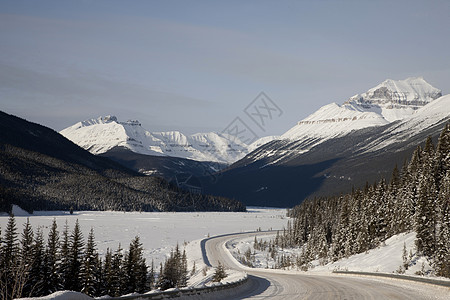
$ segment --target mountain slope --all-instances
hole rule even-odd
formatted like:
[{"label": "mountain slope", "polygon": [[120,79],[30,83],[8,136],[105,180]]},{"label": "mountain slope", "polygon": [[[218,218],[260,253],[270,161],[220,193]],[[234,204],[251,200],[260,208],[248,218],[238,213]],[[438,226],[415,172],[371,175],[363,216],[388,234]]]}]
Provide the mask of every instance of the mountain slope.
[{"label": "mountain slope", "polygon": [[245,208],[238,202],[218,197],[195,195],[179,190],[160,178],[142,176],[108,159],[92,155],[54,131],[41,125],[35,124],[0,111],[0,210],[9,210],[13,203],[29,210],[49,210],[74,208],[88,210],[143,210],[147,211],[186,210],[241,210]]},{"label": "mountain slope", "polygon": [[382,177],[389,177],[393,164],[402,165],[403,161],[409,156],[416,146],[430,135],[436,140],[445,123],[450,119],[450,95],[439,98],[415,110],[409,115],[400,120],[378,126],[373,126],[345,132],[337,121],[331,128],[336,130],[332,136],[324,134],[324,136],[310,134],[306,131],[299,136],[273,141],[257,149],[216,176],[217,180],[213,183],[204,178],[206,191],[219,195],[224,195],[243,201],[248,205],[260,205],[282,207],[290,207],[301,202],[305,197],[330,195],[348,191],[354,186],[362,186],[367,181],[371,182]]}]

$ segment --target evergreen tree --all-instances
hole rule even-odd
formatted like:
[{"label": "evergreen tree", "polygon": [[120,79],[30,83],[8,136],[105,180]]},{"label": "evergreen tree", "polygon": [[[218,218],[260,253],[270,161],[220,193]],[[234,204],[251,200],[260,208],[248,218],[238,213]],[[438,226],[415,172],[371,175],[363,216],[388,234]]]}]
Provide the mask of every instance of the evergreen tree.
[{"label": "evergreen tree", "polygon": [[82,289],[81,291],[89,296],[93,296],[97,294],[96,288],[99,287],[98,268],[99,268],[98,261],[98,252],[97,254],[93,227],[91,228],[86,246],[83,262],[80,273],[81,279]]},{"label": "evergreen tree", "polygon": [[44,296],[44,283],[47,278],[45,277],[46,273],[45,271],[46,267],[45,256],[45,248],[42,227],[37,227],[36,231],[33,248],[32,261],[32,266],[30,272],[30,283],[32,287],[32,296]]},{"label": "evergreen tree", "polygon": [[147,285],[147,269],[143,255],[143,250],[141,242],[140,244],[140,239],[137,235],[130,244],[129,249],[125,257],[126,280],[126,284],[129,292],[137,292],[142,293],[146,291]]},{"label": "evergreen tree", "polygon": [[69,284],[71,275],[70,272],[70,261],[69,254],[70,250],[69,239],[69,228],[68,221],[66,220],[63,231],[62,240],[60,251],[60,255],[61,261],[59,266],[60,284],[63,289],[69,289]]},{"label": "evergreen tree", "polygon": [[181,258],[180,269],[179,274],[180,272],[179,278],[178,287],[187,287],[188,275],[187,258],[185,249],[183,249],[183,252]]},{"label": "evergreen tree", "polygon": [[[152,290],[155,284],[155,271],[153,258],[152,260],[148,274],[148,278],[147,280],[149,289]],[[194,264],[195,266],[195,261]]]},{"label": "evergreen tree", "polygon": [[23,287],[26,281],[26,277],[27,273],[22,264],[20,264],[20,249],[18,240],[18,236],[16,224],[16,221],[12,213],[9,217],[8,222],[6,226],[5,233],[0,250],[0,292],[2,299],[12,299],[21,297]]},{"label": "evergreen tree", "polygon": [[31,267],[32,267],[33,249],[34,234],[28,217],[27,221],[24,225],[21,241],[21,245],[20,260],[19,264],[23,269],[25,273],[24,275],[26,278],[26,282],[24,286],[22,291],[22,295],[26,296],[30,296],[32,291],[32,283],[28,280]]},{"label": "evergreen tree", "polygon": [[81,275],[83,260],[83,254],[84,241],[82,233],[80,229],[79,223],[77,219],[73,230],[70,237],[69,244],[69,260],[68,264],[69,270],[69,276],[66,280],[66,289],[77,291],[81,291],[82,287],[82,279]]},{"label": "evergreen tree", "polygon": [[114,287],[114,280],[113,259],[113,255],[112,251],[108,248],[106,252],[103,267],[103,283],[102,288],[101,295],[108,295],[110,296],[115,294]]},{"label": "evergreen tree", "polygon": [[49,272],[47,279],[45,283],[44,288],[45,294],[50,294],[62,288],[58,266],[59,268],[60,259],[58,254],[59,250],[59,233],[57,227],[56,219],[54,217],[48,236],[46,252],[46,262]]},{"label": "evergreen tree", "polygon": [[11,214],[8,220],[7,226],[5,230],[5,234],[3,244],[1,248],[1,264],[2,262],[1,269],[7,274],[11,274],[14,272],[14,268],[19,257],[19,251],[18,236],[15,218],[13,214]]},{"label": "evergreen tree", "polygon": [[446,175],[442,180],[441,189],[438,200],[439,206],[439,212],[438,229],[436,245],[435,260],[437,272],[438,276],[450,277],[450,199],[450,170],[447,170]]},{"label": "evergreen tree", "polygon": [[224,267],[222,263],[219,261],[212,279],[213,279],[214,282],[219,282],[225,278],[227,277],[227,275]]},{"label": "evergreen tree", "polygon": [[119,244],[118,248],[115,252],[112,261],[112,270],[113,270],[111,286],[112,286],[112,292],[110,295],[115,297],[126,293],[126,283],[125,279],[126,275],[125,273],[125,269],[122,263],[123,263],[123,257],[121,245]]}]

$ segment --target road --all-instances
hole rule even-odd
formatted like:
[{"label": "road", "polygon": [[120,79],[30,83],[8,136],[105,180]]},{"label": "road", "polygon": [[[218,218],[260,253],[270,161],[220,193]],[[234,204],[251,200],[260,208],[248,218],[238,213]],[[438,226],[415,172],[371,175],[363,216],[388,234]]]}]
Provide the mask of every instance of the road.
[{"label": "road", "polygon": [[[203,243],[202,248],[204,259],[207,264],[216,267],[219,261],[228,268],[242,270],[248,273],[249,282],[233,299],[328,299],[447,299],[447,290],[429,285],[425,287],[420,284],[394,280],[382,280],[375,278],[335,275],[315,275],[289,274],[280,270],[269,270],[245,268],[234,260],[224,246],[227,241],[241,237],[246,238],[262,234],[256,232],[225,235],[208,239]],[[229,296],[221,299],[230,299]]]}]

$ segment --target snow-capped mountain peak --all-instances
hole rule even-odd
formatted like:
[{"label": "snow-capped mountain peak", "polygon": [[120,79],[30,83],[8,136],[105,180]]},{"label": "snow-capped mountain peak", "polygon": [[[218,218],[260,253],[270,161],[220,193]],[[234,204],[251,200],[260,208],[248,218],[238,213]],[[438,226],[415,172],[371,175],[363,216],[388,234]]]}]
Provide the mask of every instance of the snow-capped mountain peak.
[{"label": "snow-capped mountain peak", "polygon": [[421,77],[411,77],[404,80],[397,80],[388,79],[375,87],[362,94],[358,94],[352,97],[344,104],[348,106],[352,106],[365,111],[373,111],[378,113],[389,122],[401,119],[412,114],[417,109],[425,105],[442,96],[442,91],[432,86]]},{"label": "snow-capped mountain peak", "polygon": [[290,151],[286,146],[279,153],[270,147],[262,147],[252,155],[252,159],[256,160],[268,157],[279,157],[280,160],[307,152],[314,147],[328,140],[344,136],[355,130],[388,124],[398,120],[403,120],[412,117],[420,108],[428,106],[442,95],[441,90],[433,87],[421,77],[412,77],[404,80],[386,80],[364,93],[355,95],[341,105],[334,103],[326,105],[299,122],[280,137],[287,144],[296,143]]},{"label": "snow-capped mountain peak", "polygon": [[185,135],[179,131],[157,132],[150,132],[143,128],[138,120],[129,120],[121,123],[116,116],[107,115],[109,116],[100,117],[79,122],[61,131],[60,133],[80,146],[95,154],[99,154],[104,153],[115,147],[124,147],[129,149],[134,152],[147,155],[168,156],[178,157],[201,161],[211,161],[229,164],[245,156],[248,152],[248,146],[235,137],[226,134],[210,132],[211,133],[199,133],[191,135]]},{"label": "snow-capped mountain peak", "polygon": [[435,88],[428,83],[421,77],[412,77],[404,80],[394,80],[388,79],[364,93],[355,95],[341,105],[333,103],[324,106],[298,123],[298,124],[281,136],[285,139],[296,140],[306,138],[332,138],[346,134],[353,130],[382,125],[410,116],[419,108],[442,96],[441,90]]}]

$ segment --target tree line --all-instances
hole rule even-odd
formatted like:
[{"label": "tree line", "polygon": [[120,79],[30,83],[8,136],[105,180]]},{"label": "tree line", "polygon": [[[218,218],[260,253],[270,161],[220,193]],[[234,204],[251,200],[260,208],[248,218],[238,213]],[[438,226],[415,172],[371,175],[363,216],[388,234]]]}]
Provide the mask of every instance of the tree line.
[{"label": "tree line", "polygon": [[3,299],[12,299],[20,297],[35,297],[44,296],[60,290],[69,290],[81,292],[94,297],[108,295],[113,297],[135,292],[143,293],[154,288],[166,289],[174,287],[183,287],[187,285],[188,276],[187,265],[187,258],[184,250],[181,254],[178,244],[164,264],[161,263],[159,275],[155,273],[153,261],[149,267],[143,254],[144,249],[138,235],[131,241],[127,252],[119,245],[115,252],[108,248],[104,257],[100,257],[96,247],[94,232],[92,227],[85,241],[78,219],[70,232],[67,220],[61,235],[54,219],[45,242],[42,227],[33,230],[28,218],[19,237],[15,219],[12,214],[9,218],[3,237],[0,229],[0,293]]},{"label": "tree line", "polygon": [[[384,179],[360,189],[353,189],[352,193],[330,197],[318,197],[306,200],[289,211],[289,216],[294,218],[286,230],[275,239],[275,245],[283,247],[303,247],[303,252],[296,260],[295,265],[307,269],[310,262],[317,259],[323,264],[375,248],[391,236],[405,232],[413,231],[417,232],[415,244],[418,254],[428,258],[439,276],[450,277],[450,123],[447,123],[441,133],[436,147],[430,136],[423,147],[418,146],[409,162],[405,162],[401,170],[395,167],[389,182]],[[403,270],[408,268],[408,263],[404,263]]]}]

